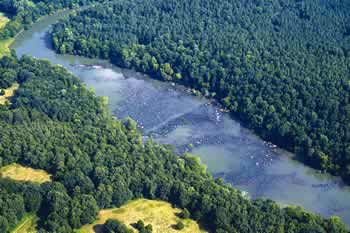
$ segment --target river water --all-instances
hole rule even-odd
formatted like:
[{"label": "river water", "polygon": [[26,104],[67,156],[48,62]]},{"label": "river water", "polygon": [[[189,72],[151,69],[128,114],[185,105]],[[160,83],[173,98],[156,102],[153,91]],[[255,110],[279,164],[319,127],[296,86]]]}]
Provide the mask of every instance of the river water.
[{"label": "river water", "polygon": [[350,188],[342,183],[339,178],[320,173],[291,159],[292,155],[265,142],[243,127],[238,121],[234,120],[226,113],[220,111],[220,106],[204,98],[191,96],[183,87],[153,80],[141,74],[129,70],[125,70],[115,67],[104,61],[66,55],[56,55],[50,47],[48,33],[50,26],[67,13],[62,13],[55,16],[50,16],[33,25],[31,29],[19,35],[12,47],[16,50],[18,55],[26,54],[39,58],[47,59],[56,64],[60,64],[79,77],[86,85],[95,89],[97,95],[109,97],[109,106],[112,113],[119,118],[131,117],[136,121],[145,138],[152,136],[159,143],[172,144],[178,153],[188,152],[198,155],[215,177],[222,177],[225,181],[246,192],[251,198],[264,197],[272,199],[282,204],[302,205],[306,210],[316,212],[327,217],[334,215],[340,216],[345,223],[350,227]]}]

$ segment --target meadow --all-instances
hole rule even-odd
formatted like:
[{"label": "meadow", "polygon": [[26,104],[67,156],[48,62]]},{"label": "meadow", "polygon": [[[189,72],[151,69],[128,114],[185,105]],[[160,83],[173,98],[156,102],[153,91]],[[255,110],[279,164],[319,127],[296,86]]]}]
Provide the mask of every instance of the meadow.
[{"label": "meadow", "polygon": [[[10,53],[10,49],[9,48],[12,43],[13,43],[14,39],[15,38],[8,38],[10,39],[0,40],[0,58]],[[5,26],[10,20],[9,18],[4,15],[4,14],[0,12],[0,30],[5,27]]]},{"label": "meadow", "polygon": [[13,180],[20,181],[27,181],[40,184],[51,181],[50,175],[46,172],[44,170],[40,170],[27,167],[24,167],[18,164],[11,164],[0,169],[0,177],[9,178]]},{"label": "meadow", "polygon": [[[189,219],[181,219],[177,216],[181,211],[180,209],[171,207],[171,204],[163,201],[159,201],[143,199],[137,199],[126,204],[119,208],[109,209],[100,211],[96,221],[93,224],[85,225],[75,233],[101,233],[101,225],[105,223],[109,219],[116,219],[122,222],[135,232],[139,232],[130,225],[140,220],[144,221],[145,225],[151,224],[153,228],[153,233],[202,233],[207,232],[199,228],[201,227],[193,220]],[[185,226],[183,230],[178,230],[174,229],[174,225],[179,221],[182,221]]]}]

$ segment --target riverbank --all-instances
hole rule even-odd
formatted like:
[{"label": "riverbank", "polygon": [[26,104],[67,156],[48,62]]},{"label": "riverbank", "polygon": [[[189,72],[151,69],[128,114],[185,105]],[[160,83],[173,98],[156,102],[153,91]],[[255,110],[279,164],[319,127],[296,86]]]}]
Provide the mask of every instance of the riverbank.
[{"label": "riverbank", "polygon": [[[10,46],[14,40],[13,38],[9,38],[11,39],[0,40],[0,58],[8,54],[9,54],[10,50],[9,49]],[[5,14],[0,12],[0,30],[2,30],[10,20],[9,18],[5,16]]]},{"label": "riverbank", "polygon": [[[318,172],[290,159],[290,154],[263,141],[235,120],[227,113],[220,111],[220,107],[213,104],[205,98],[191,95],[185,91],[180,91],[181,86],[155,80],[136,72],[119,68],[100,60],[68,55],[58,55],[51,49],[48,34],[52,24],[56,22],[61,16],[55,15],[46,18],[18,36],[12,47],[20,57],[25,54],[39,58],[46,59],[55,64],[60,64],[82,80],[89,88],[93,88],[98,96],[107,96],[109,100],[109,109],[119,119],[130,117],[137,121],[139,128],[145,136],[152,137],[158,142],[165,144],[171,144],[176,150],[188,152],[199,155],[210,171],[217,177],[222,177],[228,183],[243,191],[247,191],[252,198],[265,197],[285,204],[300,205],[307,210],[316,212],[326,217],[338,215],[350,226],[350,189],[338,183],[338,179]],[[96,69],[92,65],[99,65]],[[321,188],[327,185],[327,189]],[[192,143],[192,147],[187,146]]]},{"label": "riverbank", "polygon": [[[11,46],[19,35],[26,29],[22,28],[19,32],[17,32],[15,36],[7,39],[0,40],[0,58],[6,55],[9,55]],[[83,10],[87,8],[88,7],[93,7],[95,3],[93,3],[89,6],[87,6],[79,8],[73,9],[67,8],[59,9],[47,15],[43,15],[38,18],[33,24],[39,22],[45,18],[45,17],[57,15],[66,12],[70,12],[74,10]],[[6,25],[10,20],[4,13],[0,12],[0,30],[4,29]],[[29,27],[31,26],[30,24]]]}]

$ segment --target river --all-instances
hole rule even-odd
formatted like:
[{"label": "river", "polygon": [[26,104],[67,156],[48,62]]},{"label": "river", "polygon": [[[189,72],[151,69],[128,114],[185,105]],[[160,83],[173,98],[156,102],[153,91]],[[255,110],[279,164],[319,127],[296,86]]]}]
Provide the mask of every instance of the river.
[{"label": "river", "polygon": [[173,145],[178,153],[188,152],[198,155],[215,177],[222,177],[225,181],[246,192],[251,198],[264,197],[272,199],[284,205],[301,205],[307,210],[315,212],[327,217],[334,215],[340,216],[345,223],[350,227],[350,188],[342,183],[340,179],[326,174],[322,174],[291,159],[292,155],[262,140],[244,127],[237,121],[232,119],[228,114],[221,111],[219,106],[206,99],[190,95],[183,87],[153,80],[144,75],[129,70],[125,70],[115,67],[104,61],[66,55],[57,55],[50,47],[48,33],[50,26],[66,13],[64,12],[54,16],[49,16],[34,24],[31,29],[20,34],[13,45],[19,55],[27,54],[39,58],[44,58],[56,64],[60,64],[79,77],[87,86],[95,89],[97,95],[109,97],[109,106],[112,113],[119,118],[131,117],[137,121],[139,127],[145,138],[152,136],[158,142]]}]

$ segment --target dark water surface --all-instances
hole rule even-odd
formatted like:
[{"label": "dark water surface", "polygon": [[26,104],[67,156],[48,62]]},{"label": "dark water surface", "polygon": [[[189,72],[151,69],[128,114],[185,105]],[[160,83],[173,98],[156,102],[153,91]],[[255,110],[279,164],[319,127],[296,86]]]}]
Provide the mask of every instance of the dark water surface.
[{"label": "dark water surface", "polygon": [[301,205],[308,210],[313,211],[325,216],[338,215],[350,226],[350,188],[342,183],[339,178],[320,173],[291,159],[291,155],[260,139],[250,131],[244,128],[227,114],[220,111],[220,107],[203,98],[191,96],[183,88],[166,83],[159,82],[132,71],[120,69],[109,64],[105,61],[89,59],[73,56],[55,54],[50,48],[48,41],[48,32],[50,25],[65,13],[48,17],[33,25],[31,29],[19,35],[13,46],[18,55],[26,54],[39,58],[47,59],[56,64],[60,64],[79,77],[88,87],[93,87],[98,95],[109,97],[109,107],[113,114],[119,118],[131,117],[136,120],[140,129],[146,137],[151,136],[161,143],[173,144],[177,152],[190,152],[200,156],[202,161],[216,177],[223,177],[225,181],[246,192],[251,198],[262,197],[267,197],[283,204]]}]

